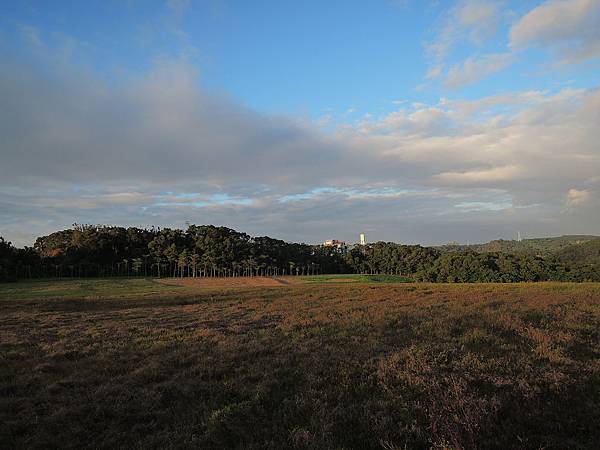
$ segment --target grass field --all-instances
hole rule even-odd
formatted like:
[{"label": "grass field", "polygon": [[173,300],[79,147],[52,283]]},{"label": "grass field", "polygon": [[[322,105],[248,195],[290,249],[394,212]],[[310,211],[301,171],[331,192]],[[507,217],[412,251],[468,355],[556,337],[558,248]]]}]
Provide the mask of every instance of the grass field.
[{"label": "grass field", "polygon": [[407,277],[395,275],[376,275],[354,274],[341,274],[339,275],[326,275],[306,276],[302,276],[299,278],[305,281],[321,283],[328,282],[358,282],[367,283],[371,282],[378,283],[382,282],[385,283],[403,283],[412,282],[413,280]]},{"label": "grass field", "polygon": [[175,285],[169,285],[148,279],[138,278],[113,278],[111,279],[88,279],[84,280],[76,279],[70,279],[47,281],[36,281],[0,284],[0,300],[8,300],[54,298],[59,299],[81,299],[126,297],[137,298],[143,296],[174,295],[186,292],[185,286]]},{"label": "grass field", "polygon": [[563,283],[445,285],[357,281],[335,282],[283,278],[279,280],[231,281],[187,280],[74,280],[0,285],[0,447],[5,448],[283,448],[388,449],[463,448],[594,449],[600,440],[600,285]]}]

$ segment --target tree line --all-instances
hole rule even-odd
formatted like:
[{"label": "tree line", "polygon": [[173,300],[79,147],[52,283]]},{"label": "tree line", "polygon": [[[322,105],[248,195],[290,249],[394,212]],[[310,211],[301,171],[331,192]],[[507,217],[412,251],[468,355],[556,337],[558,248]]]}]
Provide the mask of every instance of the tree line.
[{"label": "tree line", "polygon": [[346,249],[288,242],[266,236],[256,237],[226,227],[189,225],[186,230],[167,228],[141,228],[75,224],[71,229],[59,231],[37,238],[33,247],[16,248],[0,236],[0,281],[12,281],[24,278],[103,277],[237,277],[333,274],[340,273],[391,274],[408,276],[418,281],[447,282],[508,282],[553,280],[576,281],[600,281],[600,270],[596,264],[566,264],[556,259],[497,253],[478,254],[472,251],[443,252],[435,248],[384,242],[356,246]]},{"label": "tree line", "polygon": [[117,276],[196,277],[312,275],[324,273],[336,273],[344,267],[342,254],[334,249],[304,244],[290,243],[265,236],[255,237],[225,227],[189,225],[186,230],[166,228],[129,228],[109,226],[75,224],[72,229],[59,231],[36,239],[34,246],[16,249],[2,238],[0,250],[0,273],[3,279],[47,277],[113,277]]}]

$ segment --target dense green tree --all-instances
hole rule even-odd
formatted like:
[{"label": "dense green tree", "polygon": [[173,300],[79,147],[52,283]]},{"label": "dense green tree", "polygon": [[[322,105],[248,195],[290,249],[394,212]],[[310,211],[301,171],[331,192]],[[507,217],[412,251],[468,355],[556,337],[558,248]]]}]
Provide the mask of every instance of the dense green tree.
[{"label": "dense green tree", "polygon": [[575,281],[600,281],[599,241],[587,241],[576,248],[561,246],[559,252],[549,257],[535,256],[525,252],[514,255],[506,252],[477,252],[470,248],[460,251],[384,242],[354,246],[348,250],[321,246],[287,242],[266,236],[255,237],[224,227],[191,225],[185,230],[165,228],[140,229],[98,225],[75,225],[72,229],[59,231],[37,239],[33,248],[17,249],[0,237],[0,281],[6,281],[34,277],[145,276],[265,276],[326,274],[331,273],[393,274],[411,276],[418,280],[441,282],[510,282],[552,280]]}]

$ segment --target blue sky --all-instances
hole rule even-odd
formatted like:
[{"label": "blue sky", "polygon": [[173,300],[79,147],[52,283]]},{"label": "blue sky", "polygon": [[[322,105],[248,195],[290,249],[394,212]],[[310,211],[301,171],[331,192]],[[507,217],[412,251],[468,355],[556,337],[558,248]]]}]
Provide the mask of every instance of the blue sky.
[{"label": "blue sky", "polygon": [[[0,23],[0,49],[5,69],[0,94],[15,113],[6,118],[2,151],[11,166],[0,189],[0,232],[19,244],[30,243],[32,236],[77,222],[183,226],[184,221],[212,222],[293,240],[318,241],[337,233],[351,242],[362,228],[378,239],[431,243],[512,237],[518,227],[527,234],[597,233],[598,154],[596,101],[600,70],[600,0],[497,1],[489,0],[429,1],[404,0],[303,2],[206,0],[51,2],[25,0],[4,5]],[[53,166],[62,157],[70,163]]]},{"label": "blue sky", "polygon": [[[96,2],[58,1],[50,3],[35,1],[12,2],[5,10],[3,29],[12,45],[18,47],[28,26],[55,49],[73,45],[74,56],[109,80],[117,79],[125,73],[137,73],[149,70],[158,58],[184,58],[198,70],[204,86],[223,92],[262,112],[307,114],[314,119],[331,112],[353,118],[365,113],[380,114],[394,109],[396,100],[430,102],[442,96],[473,98],[505,91],[532,89],[556,89],[565,83],[588,88],[597,82],[598,63],[583,64],[576,67],[552,67],[544,49],[530,49],[521,54],[512,67],[464,87],[449,90],[435,82],[424,89],[424,77],[436,58],[427,51],[427,44],[437,40],[448,19],[450,2],[384,1],[364,2],[360,1],[252,2],[201,1],[145,2],[132,0]],[[443,62],[447,67],[461,63],[470,56],[509,51],[508,31],[515,18],[532,9],[539,1],[503,2],[494,18],[495,35],[484,33],[473,38],[466,36],[456,38]]]}]

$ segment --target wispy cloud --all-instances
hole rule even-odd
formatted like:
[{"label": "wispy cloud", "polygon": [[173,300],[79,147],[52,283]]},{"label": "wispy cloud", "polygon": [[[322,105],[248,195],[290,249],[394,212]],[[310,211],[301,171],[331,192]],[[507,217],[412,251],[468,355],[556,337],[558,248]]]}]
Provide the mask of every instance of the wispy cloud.
[{"label": "wispy cloud", "polygon": [[511,53],[498,53],[485,55],[479,58],[470,57],[462,65],[455,65],[450,68],[444,82],[445,86],[452,89],[461,87],[472,84],[480,80],[509,67],[515,60],[515,56]]},{"label": "wispy cloud", "polygon": [[460,0],[455,5],[445,12],[440,21],[439,29],[432,40],[426,43],[425,49],[430,59],[430,64],[425,75],[426,82],[417,89],[422,90],[435,80],[444,80],[444,87],[452,89],[473,83],[512,64],[512,58],[509,54],[491,53],[482,57],[470,57],[461,64],[454,63],[448,70],[448,61],[454,49],[459,46],[468,45],[477,49],[483,48],[486,42],[496,35],[500,24],[504,19],[503,2],[491,0]]},{"label": "wispy cloud", "polygon": [[488,169],[473,170],[462,172],[446,172],[435,175],[433,178],[441,184],[460,185],[471,186],[480,184],[487,185],[514,181],[525,174],[523,168],[516,166],[501,166]]},{"label": "wispy cloud", "polygon": [[502,3],[494,0],[461,0],[446,12],[440,20],[440,24],[434,39],[426,43],[426,50],[434,61],[433,68],[437,67],[443,64],[450,51],[459,43],[466,41],[476,44],[480,44],[495,35],[501,15],[500,10]]},{"label": "wispy cloud", "polygon": [[514,24],[510,31],[510,44],[512,49],[519,50],[534,46],[548,49],[557,55],[565,63],[579,62],[588,59],[600,57],[600,0],[547,0],[529,12]]},{"label": "wispy cloud", "polygon": [[590,201],[592,197],[591,191],[587,190],[582,190],[571,188],[567,193],[567,199],[566,201],[567,207],[576,207],[584,204]]}]

